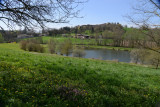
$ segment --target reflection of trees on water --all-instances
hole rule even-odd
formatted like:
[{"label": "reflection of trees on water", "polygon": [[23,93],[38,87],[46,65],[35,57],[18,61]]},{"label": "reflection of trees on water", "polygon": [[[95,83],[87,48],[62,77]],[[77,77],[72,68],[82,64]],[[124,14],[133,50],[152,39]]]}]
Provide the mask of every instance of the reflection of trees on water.
[{"label": "reflection of trees on water", "polygon": [[130,62],[131,58],[130,60],[130,55],[129,51],[116,50],[106,49],[89,49],[87,50],[88,49],[85,50],[86,54],[85,58],[94,58],[98,59],[101,58],[103,60],[119,60],[121,62]]}]

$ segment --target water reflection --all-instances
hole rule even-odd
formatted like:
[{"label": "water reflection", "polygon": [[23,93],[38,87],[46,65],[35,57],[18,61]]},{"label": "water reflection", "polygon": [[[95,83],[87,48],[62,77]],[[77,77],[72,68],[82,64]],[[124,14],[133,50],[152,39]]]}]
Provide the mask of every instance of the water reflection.
[{"label": "water reflection", "polygon": [[93,58],[105,60],[118,60],[120,62],[130,62],[131,60],[129,51],[116,50],[104,49],[87,49],[85,50],[86,54],[85,58]]},{"label": "water reflection", "polygon": [[[118,50],[104,49],[86,49],[84,50],[86,54],[84,57],[85,58],[91,58],[105,60],[118,60],[120,62],[127,62],[127,63],[131,62],[130,53],[129,51]],[[72,56],[72,54],[68,55],[71,56]]]}]

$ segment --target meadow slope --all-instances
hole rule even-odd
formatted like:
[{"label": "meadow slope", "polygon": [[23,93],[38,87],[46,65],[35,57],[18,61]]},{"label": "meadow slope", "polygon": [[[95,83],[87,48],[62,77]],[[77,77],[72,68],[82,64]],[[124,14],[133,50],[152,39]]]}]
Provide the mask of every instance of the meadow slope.
[{"label": "meadow slope", "polygon": [[53,55],[45,53],[37,53],[24,51],[19,48],[19,44],[13,43],[0,44],[0,106],[51,106],[96,106],[94,107],[103,106],[145,106],[143,107],[159,105],[160,101],[160,71],[152,68],[143,66],[124,63],[115,62],[98,60],[78,58],[66,57],[58,55]]}]

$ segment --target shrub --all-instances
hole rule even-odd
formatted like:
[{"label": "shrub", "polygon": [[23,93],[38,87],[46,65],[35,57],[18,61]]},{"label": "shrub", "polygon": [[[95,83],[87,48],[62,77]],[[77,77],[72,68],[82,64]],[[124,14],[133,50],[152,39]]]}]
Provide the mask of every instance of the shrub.
[{"label": "shrub", "polygon": [[21,48],[22,49],[26,51],[26,50],[30,51],[39,52],[43,53],[44,51],[44,47],[39,44],[35,39],[32,39],[28,40],[24,40],[20,42]]},{"label": "shrub", "polygon": [[44,53],[44,47],[40,45],[39,50],[40,53]]},{"label": "shrub", "polygon": [[20,45],[21,49],[25,50],[26,52],[27,48],[27,42],[28,41],[24,40],[20,42]]},{"label": "shrub", "polygon": [[35,50],[34,47],[34,43],[28,43],[27,46],[28,51],[34,51]]}]

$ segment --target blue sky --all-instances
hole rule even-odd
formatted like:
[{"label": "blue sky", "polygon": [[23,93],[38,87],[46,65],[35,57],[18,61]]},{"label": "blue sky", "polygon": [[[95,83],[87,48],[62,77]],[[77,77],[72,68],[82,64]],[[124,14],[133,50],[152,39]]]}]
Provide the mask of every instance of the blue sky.
[{"label": "blue sky", "polygon": [[58,27],[65,26],[71,26],[91,24],[99,24],[111,22],[118,22],[124,25],[128,25],[131,26],[127,20],[124,16],[132,12],[132,5],[133,7],[137,0],[90,0],[82,6],[84,8],[81,11],[80,16],[83,16],[83,18],[75,18],[71,20],[69,24],[56,24],[52,27],[60,28]]},{"label": "blue sky", "polygon": [[[111,22],[118,22],[123,25],[133,26],[131,25],[133,24],[129,24],[129,23],[124,16],[130,13],[131,13],[132,9],[132,5],[133,7],[135,3],[136,5],[137,0],[89,0],[89,1],[81,6],[82,9],[79,15],[79,16],[83,16],[83,18],[74,18],[70,20],[70,23],[64,24],[49,24],[48,27],[51,28],[58,28],[66,26],[75,26],[79,25],[94,24],[101,24]],[[7,29],[6,26],[5,29]]]}]

